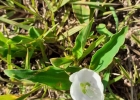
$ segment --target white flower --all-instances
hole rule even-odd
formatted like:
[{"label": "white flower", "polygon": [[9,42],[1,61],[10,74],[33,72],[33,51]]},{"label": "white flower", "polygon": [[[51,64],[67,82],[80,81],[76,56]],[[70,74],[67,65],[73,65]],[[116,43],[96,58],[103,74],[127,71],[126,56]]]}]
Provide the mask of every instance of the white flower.
[{"label": "white flower", "polygon": [[72,83],[71,87],[70,88],[70,92],[71,96],[73,99],[74,100],[104,100],[103,88],[103,84],[102,84],[100,76],[95,72],[91,70],[85,68],[81,70],[72,74],[69,79]]}]

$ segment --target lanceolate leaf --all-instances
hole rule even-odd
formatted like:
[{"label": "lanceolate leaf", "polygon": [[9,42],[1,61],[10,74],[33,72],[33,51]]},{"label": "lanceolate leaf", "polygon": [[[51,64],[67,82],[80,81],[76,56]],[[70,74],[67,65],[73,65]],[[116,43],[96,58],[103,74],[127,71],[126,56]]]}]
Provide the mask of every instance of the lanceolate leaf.
[{"label": "lanceolate leaf", "polygon": [[90,69],[92,69],[99,72],[106,68],[107,66],[108,68],[108,65],[112,62],[113,58],[119,50],[119,49],[123,44],[125,40],[125,34],[127,33],[128,29],[128,27],[123,27],[121,31],[117,33],[113,36],[112,37],[106,44],[93,55],[90,63]]},{"label": "lanceolate leaf", "polygon": [[57,69],[51,66],[52,67],[47,67],[46,69],[40,70],[16,70],[18,69],[14,70],[6,70],[4,71],[6,75],[12,78],[15,78],[21,80],[28,80],[33,82],[37,82],[40,83],[45,84],[53,88],[61,90],[69,90],[71,84],[69,80],[69,75],[63,70],[57,68]]},{"label": "lanceolate leaf", "polygon": [[73,55],[78,59],[82,56],[83,52],[83,50],[85,46],[87,39],[90,35],[90,31],[92,26],[93,20],[91,20],[89,24],[84,28],[82,29],[76,38],[75,45],[72,51]]}]

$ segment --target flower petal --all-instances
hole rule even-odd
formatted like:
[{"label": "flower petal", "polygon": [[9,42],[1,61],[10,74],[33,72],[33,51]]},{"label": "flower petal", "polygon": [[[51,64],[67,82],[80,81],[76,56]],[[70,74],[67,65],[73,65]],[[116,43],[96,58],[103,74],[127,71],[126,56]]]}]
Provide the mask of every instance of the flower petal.
[{"label": "flower petal", "polygon": [[69,78],[69,79],[72,83],[75,79],[75,75],[76,76],[78,72],[74,72],[76,73],[71,74]]},{"label": "flower petal", "polygon": [[80,100],[80,97],[83,95],[80,89],[79,84],[78,78],[75,76],[75,80],[72,84],[70,88],[70,93],[73,99],[74,100]]},{"label": "flower petal", "polygon": [[74,100],[94,100],[92,99],[91,99],[86,95],[83,94],[80,87],[80,83],[77,76],[75,76],[75,80],[72,84],[70,88],[70,93],[73,99]]},{"label": "flower petal", "polygon": [[[103,84],[102,84],[100,76],[95,72],[91,70],[85,68],[77,72],[72,74],[69,79],[72,83],[72,84],[70,88],[70,93],[73,99],[74,100],[104,100],[103,88]],[[82,83],[83,85],[81,85]],[[82,86],[82,88],[80,87]]]}]

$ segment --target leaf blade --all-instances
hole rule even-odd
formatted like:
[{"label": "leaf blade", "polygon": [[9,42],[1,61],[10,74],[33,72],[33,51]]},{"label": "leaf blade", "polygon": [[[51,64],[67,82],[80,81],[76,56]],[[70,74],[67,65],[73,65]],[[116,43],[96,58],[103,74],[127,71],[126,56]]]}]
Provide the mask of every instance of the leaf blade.
[{"label": "leaf blade", "polygon": [[76,38],[74,47],[72,51],[73,55],[78,59],[82,56],[84,47],[85,47],[86,42],[88,37],[89,37],[91,28],[92,26],[93,20],[91,20],[89,24],[83,29],[82,29]]},{"label": "leaf blade", "polygon": [[125,27],[119,32],[112,36],[112,38],[100,49],[93,55],[90,63],[90,69],[92,69],[99,72],[106,68],[111,62],[112,62],[113,58],[119,50],[119,49],[123,44],[125,40],[125,34],[127,33],[128,29],[127,25],[126,27]]},{"label": "leaf blade", "polygon": [[5,70],[4,72],[7,76],[21,80],[23,80],[24,83],[24,80],[28,80],[33,82],[37,82],[43,84],[45,84],[55,89],[64,90],[69,90],[71,83],[69,80],[69,76],[64,70],[57,68],[55,68],[51,66],[49,67],[48,67],[42,70],[22,70],[24,69],[20,70],[15,69],[13,70]]}]

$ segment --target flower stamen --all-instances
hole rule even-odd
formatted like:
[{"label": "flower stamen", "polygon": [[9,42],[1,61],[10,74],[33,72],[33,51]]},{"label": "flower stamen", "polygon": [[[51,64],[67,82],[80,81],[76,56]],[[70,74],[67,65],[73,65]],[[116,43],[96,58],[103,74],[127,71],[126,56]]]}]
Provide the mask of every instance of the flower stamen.
[{"label": "flower stamen", "polygon": [[93,94],[97,94],[95,91],[96,89],[92,87],[90,83],[86,82],[84,83],[80,83],[80,87],[82,91],[82,93],[83,93],[89,97],[92,98],[93,96]]}]

